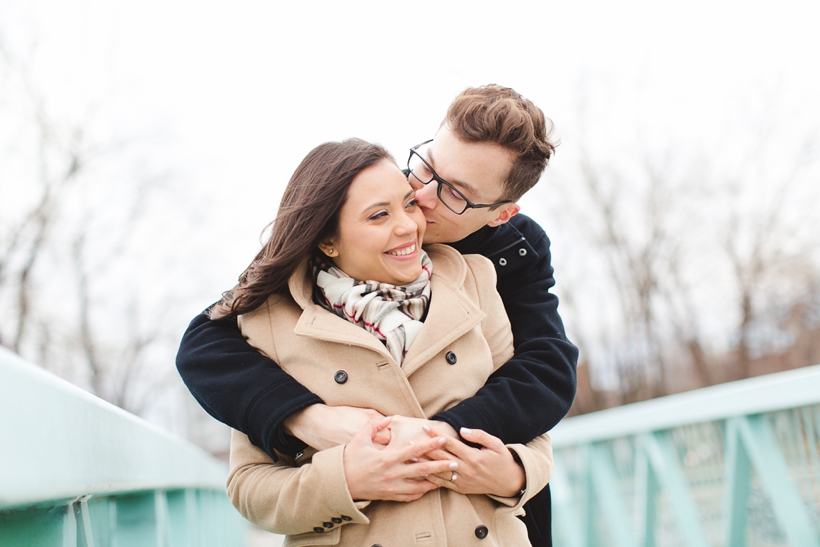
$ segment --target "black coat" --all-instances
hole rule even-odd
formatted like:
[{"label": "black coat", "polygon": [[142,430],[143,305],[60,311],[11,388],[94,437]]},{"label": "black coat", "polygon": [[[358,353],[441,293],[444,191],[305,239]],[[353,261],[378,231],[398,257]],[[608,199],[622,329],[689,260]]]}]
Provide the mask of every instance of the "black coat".
[{"label": "black coat", "polygon": [[[577,350],[567,339],[557,310],[558,299],[550,290],[555,284],[549,249],[549,240],[541,227],[525,215],[516,215],[507,223],[495,228],[484,227],[453,246],[463,254],[479,253],[490,259],[496,267],[499,290],[511,323],[515,348],[515,356],[492,375],[476,395],[431,418],[447,422],[458,431],[462,427],[482,429],[508,443],[526,443],[555,426],[567,413],[575,396]],[[212,321],[203,313],[194,318],[183,337],[177,357],[177,369],[196,400],[215,418],[248,435],[251,441],[275,459],[274,450],[293,454],[305,447],[304,443],[283,433],[280,425],[290,415],[322,400],[302,386],[246,342],[233,320]],[[534,547],[550,545],[550,492],[547,488],[526,505],[528,533]]]}]

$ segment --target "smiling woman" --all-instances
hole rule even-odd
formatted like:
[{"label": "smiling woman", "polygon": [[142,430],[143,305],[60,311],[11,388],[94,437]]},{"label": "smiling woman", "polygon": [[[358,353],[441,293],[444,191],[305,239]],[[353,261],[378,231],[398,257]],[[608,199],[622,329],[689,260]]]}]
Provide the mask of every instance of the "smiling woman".
[{"label": "smiling woman", "polygon": [[[395,162],[385,149],[358,139],[350,139],[343,142],[329,142],[314,148],[303,160],[293,174],[284,193],[269,239],[240,277],[238,286],[223,295],[223,299],[210,310],[211,319],[235,317],[258,308],[273,294],[288,293],[288,280],[304,260],[317,256],[319,243],[329,241],[338,233],[342,211],[349,197],[348,190],[358,176],[377,164]],[[409,184],[404,180],[404,187],[409,190]]]},{"label": "smiling woman", "polygon": [[[448,246],[421,247],[427,223],[408,180],[383,147],[352,139],[322,144],[309,153],[292,175],[267,242],[239,279],[239,284],[209,311],[212,319],[236,317],[249,344],[278,362],[282,369],[329,406],[364,409],[374,418],[347,442],[324,449],[269,456],[236,430],[232,436],[228,495],[244,517],[272,532],[300,536],[291,544],[408,545],[423,539],[434,545],[460,544],[490,537],[489,545],[529,546],[526,527],[519,518],[523,504],[546,485],[552,470],[551,444],[545,435],[526,445],[506,444],[485,432],[462,430],[462,435],[481,444],[487,459],[476,463],[466,456],[471,448],[454,437],[445,437],[428,418],[474,395],[512,354],[512,331],[496,286],[495,269],[486,257],[463,256]],[[413,420],[426,424],[408,437],[406,423]]]},{"label": "smiling woman", "polygon": [[421,272],[420,256],[422,239],[426,226],[425,217],[418,205],[407,179],[392,161],[384,160],[365,169],[355,177],[348,192],[347,199],[340,212],[339,227],[335,234],[320,243],[319,247],[341,269],[355,279],[372,280],[399,285],[409,283],[418,277]]}]

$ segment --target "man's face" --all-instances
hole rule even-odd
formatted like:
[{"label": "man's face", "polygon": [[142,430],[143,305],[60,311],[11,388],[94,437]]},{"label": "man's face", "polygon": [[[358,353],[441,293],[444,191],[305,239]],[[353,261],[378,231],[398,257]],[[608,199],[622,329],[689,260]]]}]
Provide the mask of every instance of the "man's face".
[{"label": "man's face", "polygon": [[[445,124],[440,129],[431,143],[420,149],[420,153],[440,177],[457,188],[473,203],[496,203],[502,200],[505,181],[514,161],[514,153],[494,143],[468,143],[458,138]],[[438,183],[434,181],[424,185],[411,176],[410,181],[416,192],[416,197],[427,221],[427,228],[424,243],[452,243],[462,239],[486,225],[495,226],[505,223],[518,212],[519,206],[513,202],[492,208],[467,209],[463,214],[457,215],[445,206],[437,197]]]}]

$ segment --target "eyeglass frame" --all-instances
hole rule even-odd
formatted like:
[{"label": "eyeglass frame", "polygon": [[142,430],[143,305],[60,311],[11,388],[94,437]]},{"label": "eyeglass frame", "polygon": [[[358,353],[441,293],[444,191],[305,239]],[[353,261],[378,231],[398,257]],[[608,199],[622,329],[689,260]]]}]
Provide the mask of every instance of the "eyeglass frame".
[{"label": "eyeglass frame", "polygon": [[[421,147],[433,141],[435,139],[430,139],[410,148],[410,151],[407,162],[407,168],[403,170],[404,174],[409,178],[411,175],[422,184],[426,185],[434,180],[438,183],[437,192],[437,197],[442,204],[455,214],[460,215],[470,209],[488,208],[495,207],[514,202],[511,200],[505,200],[497,203],[487,204],[476,204],[470,201],[460,190],[450,183],[441,178],[428,162],[417,150]],[[460,212],[456,211],[441,198],[442,186],[446,186],[453,191],[465,201],[465,208]],[[410,163],[414,154],[430,171],[433,177],[426,182],[417,177],[410,168]]]}]

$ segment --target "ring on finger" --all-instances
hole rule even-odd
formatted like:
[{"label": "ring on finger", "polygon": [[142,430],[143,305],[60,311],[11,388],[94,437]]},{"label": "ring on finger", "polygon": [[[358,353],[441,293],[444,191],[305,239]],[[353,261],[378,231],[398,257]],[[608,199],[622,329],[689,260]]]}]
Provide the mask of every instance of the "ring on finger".
[{"label": "ring on finger", "polygon": [[451,477],[451,481],[456,481],[457,477],[457,474],[454,472]]}]

